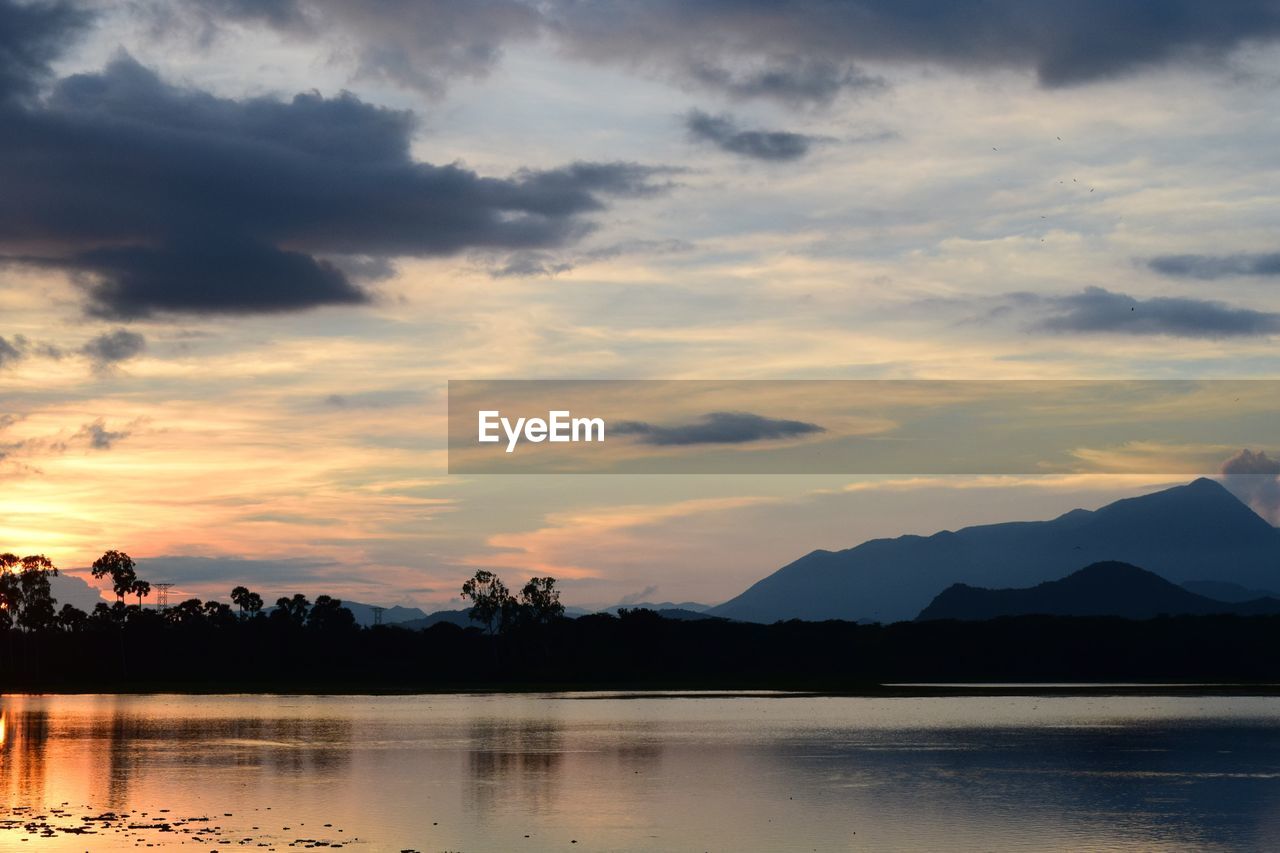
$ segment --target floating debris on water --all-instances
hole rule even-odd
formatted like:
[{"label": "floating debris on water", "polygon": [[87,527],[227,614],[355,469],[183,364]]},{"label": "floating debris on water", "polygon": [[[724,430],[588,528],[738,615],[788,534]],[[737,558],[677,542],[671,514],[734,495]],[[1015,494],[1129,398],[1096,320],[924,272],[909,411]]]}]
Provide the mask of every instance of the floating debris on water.
[{"label": "floating debris on water", "polygon": [[[78,808],[63,804],[39,810],[32,806],[0,807],[0,837],[17,835],[20,842],[64,836],[112,836],[113,847],[123,840],[132,841],[135,847],[153,847],[235,845],[267,850],[310,849],[341,849],[361,843],[362,839],[352,836],[343,838],[282,836],[278,833],[264,832],[256,825],[250,829],[223,824],[221,819],[233,817],[233,813],[225,812],[216,820],[206,815],[173,816],[169,808],[117,812],[84,805]],[[345,833],[328,822],[324,828],[335,833]],[[0,839],[0,850],[9,846]]]}]

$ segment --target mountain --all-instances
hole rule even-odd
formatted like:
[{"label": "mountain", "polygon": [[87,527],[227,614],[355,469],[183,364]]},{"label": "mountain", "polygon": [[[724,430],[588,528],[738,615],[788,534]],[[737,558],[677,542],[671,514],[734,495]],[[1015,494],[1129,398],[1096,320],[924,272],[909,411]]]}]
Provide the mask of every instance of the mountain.
[{"label": "mountain", "polygon": [[[718,618],[703,611],[692,610],[677,606],[657,606],[635,605],[629,608],[618,608],[630,610],[650,610],[665,619],[692,621]],[[603,611],[612,613],[617,616],[617,611]]]},{"label": "mountain", "polygon": [[415,618],[397,623],[397,627],[413,630],[421,630],[442,622],[446,622],[463,627],[483,627],[481,623],[473,622],[470,618],[468,608],[458,610],[446,610],[436,611],[419,618]]},{"label": "mountain", "polygon": [[[442,622],[447,622],[463,627],[484,627],[481,623],[471,621],[468,609],[437,611],[423,617],[399,622],[397,627],[413,630],[421,630]],[[664,618],[679,620],[694,620],[714,618],[705,613],[689,609],[685,606],[633,604],[629,609],[652,609]],[[571,607],[566,609],[565,615],[570,618],[576,618],[596,612]],[[617,606],[600,612],[617,615]]]},{"label": "mountain", "polygon": [[1234,613],[1248,615],[1280,613],[1280,599],[1265,597],[1251,601],[1228,603],[1197,594],[1136,566],[1118,562],[1103,562],[1090,565],[1059,580],[1045,582],[1030,588],[986,589],[956,583],[943,591],[918,615],[917,620],[953,619],[975,621],[1015,615],[1116,616],[1134,619],[1150,619],[1162,614],[1215,614]]},{"label": "mountain", "polygon": [[1280,593],[1270,589],[1253,589],[1225,581],[1214,581],[1202,580],[1182,582],[1182,587],[1194,593],[1222,602],[1244,602],[1267,597],[1280,598]]},{"label": "mountain", "polygon": [[[397,605],[385,608],[382,614],[382,623],[388,625],[401,623],[427,617],[426,612],[416,607],[406,607]],[[348,601],[344,599],[341,605],[351,610],[358,625],[369,626],[374,625],[374,606],[358,602]]]},{"label": "mountain", "polygon": [[682,602],[678,603],[668,602],[638,602],[640,603],[619,604],[606,608],[602,611],[616,615],[619,609],[646,609],[658,612],[669,610],[675,610],[699,614],[711,609],[711,605],[694,602]]},{"label": "mountain", "polygon": [[914,618],[936,595],[956,582],[990,588],[1017,587],[1060,578],[1084,565],[1107,560],[1143,566],[1176,583],[1209,580],[1263,589],[1280,586],[1280,533],[1214,480],[1199,479],[1189,484],[1115,502],[1094,511],[1076,509],[1050,521],[991,524],[934,534],[872,540],[844,551],[814,551],[768,576],[708,614],[747,621],[772,622],[780,619],[901,621]]}]

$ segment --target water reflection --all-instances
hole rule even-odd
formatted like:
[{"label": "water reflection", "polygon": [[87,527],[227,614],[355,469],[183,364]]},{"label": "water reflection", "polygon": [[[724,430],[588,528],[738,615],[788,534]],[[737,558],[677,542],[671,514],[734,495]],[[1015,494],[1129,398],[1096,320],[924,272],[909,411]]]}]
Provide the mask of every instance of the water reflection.
[{"label": "water reflection", "polygon": [[49,736],[49,715],[45,710],[16,715],[9,714],[6,710],[0,717],[3,737],[0,737],[0,783],[6,791],[16,796],[39,798],[44,796],[48,769],[44,757],[44,749]]},{"label": "water reflection", "polygon": [[561,768],[564,761],[564,724],[555,720],[514,720],[486,717],[473,721],[469,727],[468,775],[470,796],[468,809],[482,814],[492,811],[497,801],[536,814],[548,812],[555,803]]},{"label": "water reflection", "polygon": [[[371,849],[545,849],[579,841],[582,849],[1002,849],[1227,849],[1275,847],[1280,831],[1280,704],[1266,699],[902,700],[736,698],[572,701],[565,697],[6,697],[0,700],[0,788],[7,803],[39,809],[58,804],[119,813],[143,825],[181,813],[233,838],[284,846],[324,831],[335,844],[359,839]],[[103,834],[90,849],[133,849],[123,843]],[[48,849],[79,849],[71,838],[64,847],[41,836]]]}]

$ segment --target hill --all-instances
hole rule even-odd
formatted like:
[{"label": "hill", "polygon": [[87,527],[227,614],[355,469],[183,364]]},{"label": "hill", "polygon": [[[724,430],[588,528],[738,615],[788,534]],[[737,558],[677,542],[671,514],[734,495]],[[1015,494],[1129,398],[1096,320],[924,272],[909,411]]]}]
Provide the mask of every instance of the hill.
[{"label": "hill", "polygon": [[1007,616],[1041,615],[1064,616],[1117,616],[1132,619],[1148,619],[1163,615],[1208,615],[1234,613],[1242,615],[1280,614],[1280,599],[1266,597],[1244,602],[1223,602],[1197,594],[1138,567],[1118,562],[1094,563],[1059,580],[1045,582],[1029,588],[987,589],[961,584],[952,585],[937,596],[918,616],[918,620],[946,619],[983,620]]},{"label": "hill", "polygon": [[[427,614],[419,608],[415,607],[395,606],[384,608],[382,615],[382,624],[396,624],[424,618]],[[367,627],[374,625],[374,606],[358,602],[343,600],[342,606],[351,610],[357,624]]]},{"label": "hill", "polygon": [[461,609],[457,610],[445,610],[435,611],[420,617],[402,621],[396,623],[396,627],[412,630],[422,630],[438,624],[445,623],[456,625],[460,627],[482,627],[480,623],[474,622],[470,619],[469,609]]},{"label": "hill", "polygon": [[697,602],[651,602],[646,601],[634,603],[621,603],[605,608],[601,612],[616,614],[621,609],[646,609],[658,612],[667,611],[678,611],[699,614],[711,609],[711,605],[702,604]]},{"label": "hill", "polygon": [[[422,630],[441,623],[447,623],[463,627],[483,627],[470,619],[468,609],[437,611],[423,617],[398,622],[397,627],[413,630]],[[650,609],[665,619],[684,620],[700,620],[714,618],[705,613],[688,609],[684,607],[662,606],[651,606],[640,604],[620,608],[624,610],[633,610]],[[570,618],[577,618],[593,614],[579,608],[566,608],[565,615]],[[617,615],[618,608],[614,607],[602,612]]]},{"label": "hill", "polygon": [[1093,511],[1078,509],[1048,521],[998,523],[933,534],[872,540],[845,551],[814,551],[768,576],[708,614],[746,621],[767,622],[796,618],[811,620],[837,619],[890,622],[913,619],[939,593],[956,582],[990,588],[1020,587],[1060,578],[1083,565],[1109,560],[1142,566],[1175,583],[1202,581],[1226,582],[1265,590],[1280,585],[1280,533],[1213,479],[1198,479],[1192,483],[1116,502]]}]

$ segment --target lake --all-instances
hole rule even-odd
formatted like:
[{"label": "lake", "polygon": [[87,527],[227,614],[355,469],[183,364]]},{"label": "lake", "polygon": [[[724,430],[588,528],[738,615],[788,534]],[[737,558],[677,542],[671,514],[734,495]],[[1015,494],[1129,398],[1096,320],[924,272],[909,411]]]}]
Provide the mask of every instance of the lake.
[{"label": "lake", "polygon": [[1261,697],[1063,697],[859,698],[785,695],[563,693],[559,694],[380,696],[7,696],[0,698],[0,783],[4,790],[0,850],[134,850],[151,846],[197,849],[221,844],[280,851],[328,846],[365,851],[682,850],[1179,850],[1276,849],[1280,844],[1280,699]]}]

